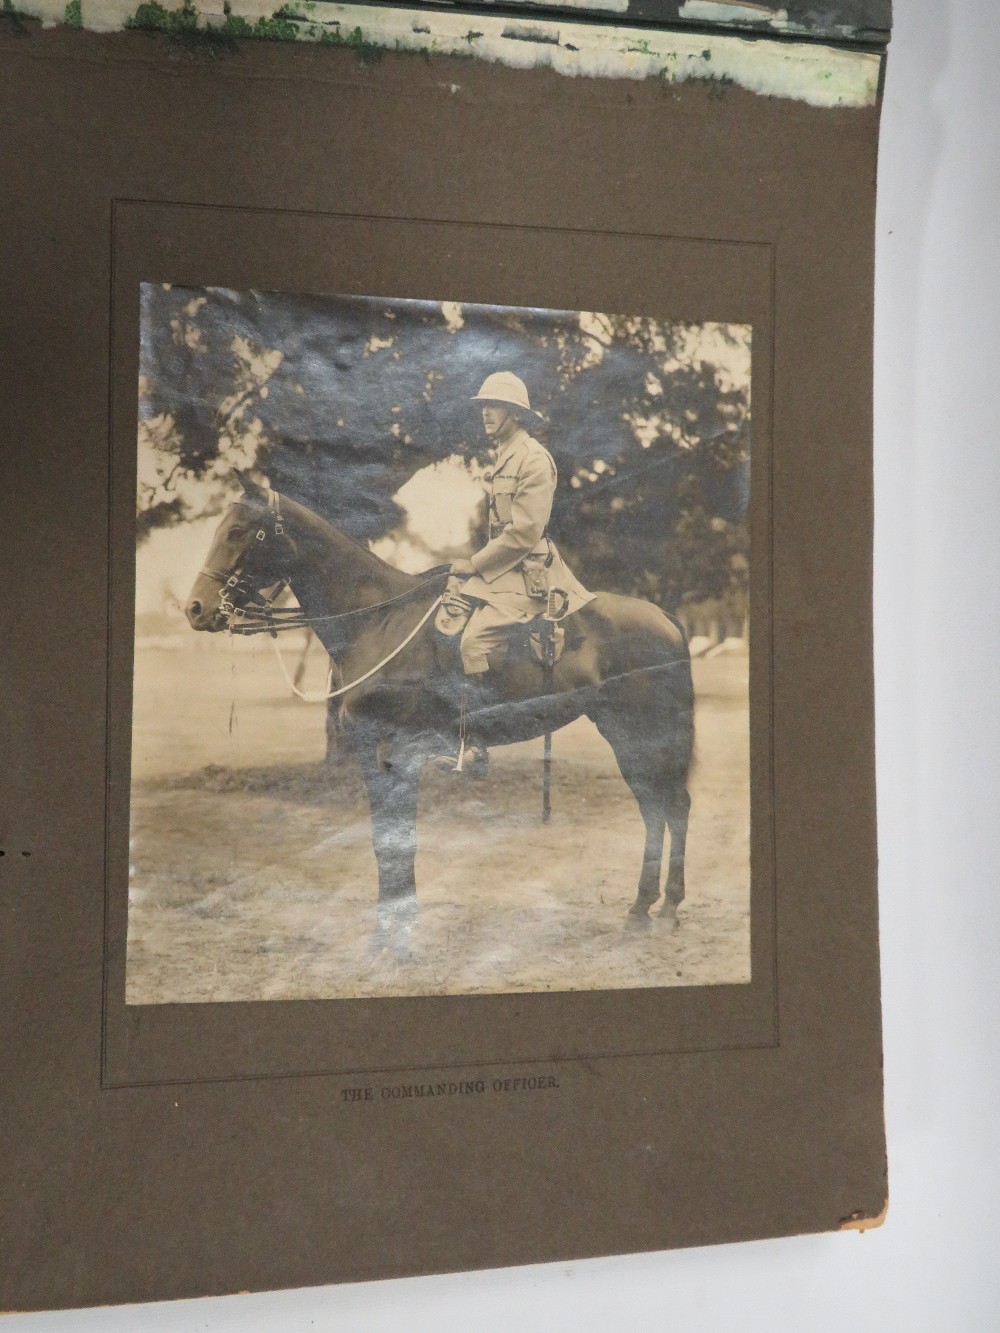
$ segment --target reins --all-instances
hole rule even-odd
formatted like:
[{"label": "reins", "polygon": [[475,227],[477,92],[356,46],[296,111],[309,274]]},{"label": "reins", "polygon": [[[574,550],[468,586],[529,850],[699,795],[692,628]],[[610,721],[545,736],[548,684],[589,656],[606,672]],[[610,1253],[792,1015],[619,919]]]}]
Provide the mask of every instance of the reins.
[{"label": "reins", "polygon": [[400,593],[382,601],[343,612],[309,617],[298,607],[276,607],[271,604],[288,586],[288,579],[280,580],[270,597],[225,612],[230,618],[229,632],[236,635],[249,635],[268,633],[273,636],[280,632],[311,627],[316,624],[344,620],[373,613],[412,598],[422,590],[439,582],[440,574]]},{"label": "reins", "polygon": [[[295,695],[306,702],[323,702],[348,693],[376,675],[409,645],[443,601],[443,594],[436,597],[416,625],[396,647],[371,668],[348,684],[332,689],[334,667],[331,660],[325,692],[308,694],[298,688],[289,674],[277,640],[278,633],[372,614],[412,598],[428,587],[437,584],[445,571],[444,567],[431,577],[400,593],[376,603],[342,612],[308,617],[300,607],[277,607],[272,604],[290,586],[288,577],[281,577],[266,596],[248,584],[244,571],[246,557],[244,553],[244,564],[238,565],[228,575],[205,567],[200,572],[220,584],[219,609],[227,619],[228,633],[235,635],[269,634],[273,641],[274,650],[286,682]],[[281,536],[284,532],[278,492],[272,490],[268,497],[268,508],[274,512],[274,535]],[[230,595],[238,592],[248,599],[260,597],[261,601],[247,600],[237,606]],[[266,528],[260,527],[255,535],[255,541],[264,542],[268,535]]]},{"label": "reins", "polygon": [[287,669],[276,636],[273,641],[273,647],[286,682],[295,695],[306,702],[313,703],[323,702],[340,696],[352,690],[377,674],[407,647],[423,627],[441,603],[443,596],[438,596],[432,603],[417,624],[401,643],[369,670],[348,684],[335,689],[331,688],[333,680],[333,664],[328,671],[326,692],[308,693],[302,691],[296,686]]}]

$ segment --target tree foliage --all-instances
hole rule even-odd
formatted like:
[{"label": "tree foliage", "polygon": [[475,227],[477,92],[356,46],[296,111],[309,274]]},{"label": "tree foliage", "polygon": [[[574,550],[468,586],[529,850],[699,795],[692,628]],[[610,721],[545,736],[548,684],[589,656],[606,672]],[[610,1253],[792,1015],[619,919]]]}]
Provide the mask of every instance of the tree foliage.
[{"label": "tree foliage", "polygon": [[472,397],[487,374],[500,368],[519,374],[544,422],[534,429],[555,457],[561,476],[551,523],[551,534],[585,583],[644,595],[666,606],[721,596],[746,584],[749,466],[749,330],[743,326],[673,324],[645,317],[594,315],[425,302],[186,289],[147,284],[143,287],[138,500],[140,538],[156,527],[219,511],[228,495],[232,466],[254,466],[278,489],[306,503],[361,540],[375,540],[398,526],[402,515],[392,496],[420,469],[457,453],[484,463],[487,445]]}]

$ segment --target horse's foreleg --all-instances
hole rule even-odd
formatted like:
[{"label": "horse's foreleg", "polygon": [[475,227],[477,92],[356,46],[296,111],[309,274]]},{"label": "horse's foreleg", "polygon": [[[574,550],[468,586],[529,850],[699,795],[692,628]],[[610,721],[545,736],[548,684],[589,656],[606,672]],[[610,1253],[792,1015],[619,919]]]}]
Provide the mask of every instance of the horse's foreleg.
[{"label": "horse's foreleg", "polygon": [[378,893],[377,922],[380,931],[408,930],[416,918],[415,860],[418,774],[413,766],[396,764],[372,750],[361,763],[369,798],[373,846],[378,872]]}]

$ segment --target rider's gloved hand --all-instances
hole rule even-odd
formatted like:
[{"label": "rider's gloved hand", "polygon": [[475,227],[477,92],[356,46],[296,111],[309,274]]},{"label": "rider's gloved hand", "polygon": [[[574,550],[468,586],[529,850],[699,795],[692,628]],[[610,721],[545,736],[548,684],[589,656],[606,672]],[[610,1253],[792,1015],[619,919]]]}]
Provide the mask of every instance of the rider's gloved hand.
[{"label": "rider's gloved hand", "polygon": [[462,579],[472,577],[476,572],[474,567],[469,559],[461,558],[453,562],[451,566],[451,574],[456,577]]}]

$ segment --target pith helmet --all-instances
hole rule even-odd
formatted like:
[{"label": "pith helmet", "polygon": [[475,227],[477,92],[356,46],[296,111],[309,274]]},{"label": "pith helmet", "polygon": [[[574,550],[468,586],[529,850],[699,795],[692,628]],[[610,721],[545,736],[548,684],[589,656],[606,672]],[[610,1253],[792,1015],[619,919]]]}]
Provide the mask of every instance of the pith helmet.
[{"label": "pith helmet", "polygon": [[531,408],[526,387],[522,380],[511,372],[499,372],[489,375],[483,383],[478,393],[470,401],[491,402],[500,403],[530,412],[536,416],[540,415]]}]

